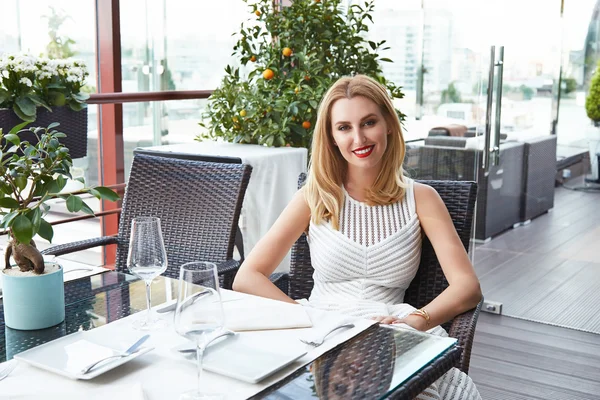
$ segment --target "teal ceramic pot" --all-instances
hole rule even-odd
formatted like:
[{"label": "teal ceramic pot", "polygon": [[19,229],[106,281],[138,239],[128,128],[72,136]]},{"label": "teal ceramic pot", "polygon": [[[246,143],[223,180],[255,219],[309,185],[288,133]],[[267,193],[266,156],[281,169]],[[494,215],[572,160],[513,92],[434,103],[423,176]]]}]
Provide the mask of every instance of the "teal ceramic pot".
[{"label": "teal ceramic pot", "polygon": [[[58,324],[64,321],[65,314],[63,270],[61,266],[57,271],[37,276],[13,276],[2,273],[2,283],[4,316],[6,326],[20,330],[31,330],[44,329]],[[45,263],[48,265],[53,263]]]}]

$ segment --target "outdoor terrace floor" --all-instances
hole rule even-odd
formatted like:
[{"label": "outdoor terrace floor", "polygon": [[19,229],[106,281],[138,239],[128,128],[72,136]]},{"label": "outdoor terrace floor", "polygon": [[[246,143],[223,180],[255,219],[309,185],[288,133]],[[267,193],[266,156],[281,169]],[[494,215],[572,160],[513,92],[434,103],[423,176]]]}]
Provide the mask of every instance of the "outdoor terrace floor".
[{"label": "outdoor terrace floor", "polygon": [[[561,187],[555,189],[555,207],[550,212],[535,219],[528,225],[510,230],[475,249],[475,269],[481,281],[484,294],[488,300],[502,301],[505,306],[504,315],[482,313],[478,322],[471,362],[470,374],[485,400],[514,400],[529,399],[533,400],[600,399],[600,334],[531,321],[536,320],[566,321],[573,325],[596,321],[600,302],[595,297],[600,289],[600,192],[571,191]],[[561,320],[562,314],[576,318]],[[521,318],[508,317],[509,312]],[[582,182],[573,182],[574,187]]]}]

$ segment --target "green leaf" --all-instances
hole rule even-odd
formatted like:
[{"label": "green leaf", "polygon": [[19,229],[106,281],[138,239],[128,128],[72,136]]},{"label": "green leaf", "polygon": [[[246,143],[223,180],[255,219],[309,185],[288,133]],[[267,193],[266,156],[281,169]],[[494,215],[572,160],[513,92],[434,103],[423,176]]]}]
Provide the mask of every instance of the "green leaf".
[{"label": "green leaf", "polygon": [[393,63],[393,60],[392,60],[388,58],[380,58],[379,60],[381,61]]},{"label": "green leaf", "polygon": [[0,199],[0,208],[17,209],[20,205],[20,203],[16,200],[10,197],[5,197]]},{"label": "green leaf", "polygon": [[83,201],[77,196],[71,195],[67,198],[66,203],[67,209],[71,212],[77,212],[81,210],[82,208]]},{"label": "green leaf", "polygon": [[67,182],[66,181],[64,177],[59,175],[56,179],[56,193],[60,192],[66,185]]},{"label": "green leaf", "polygon": [[82,202],[82,206],[81,211],[82,211],[87,214],[91,215],[95,215],[94,211],[84,202]]},{"label": "green leaf", "polygon": [[41,219],[40,226],[39,225],[38,235],[49,242],[51,242],[53,237],[53,230],[52,226],[48,222],[43,219]]},{"label": "green leaf", "polygon": [[36,112],[32,115],[27,114],[22,111],[18,104],[14,104],[13,109],[15,113],[20,119],[29,123],[35,121],[36,117]]},{"label": "green leaf", "polygon": [[75,178],[75,180],[85,185],[85,179],[82,177],[79,177]]},{"label": "green leaf", "polygon": [[39,96],[32,94],[31,93],[28,97],[36,106],[40,106],[43,107],[49,111],[52,111],[52,109],[47,105],[45,101],[40,98]]},{"label": "green leaf", "polygon": [[39,229],[41,219],[42,215],[42,211],[38,208],[36,208],[25,214],[32,223],[33,227],[33,236],[36,236],[35,235]]},{"label": "green leaf", "polygon": [[18,212],[14,211],[4,215],[0,224],[3,228],[8,228],[17,215],[19,215]]},{"label": "green leaf", "polygon": [[2,104],[10,98],[10,95],[8,91],[4,89],[0,89],[0,106],[2,106]]},{"label": "green leaf", "polygon": [[27,125],[30,123],[28,120],[17,125],[10,130],[9,134],[16,134]]},{"label": "green leaf", "polygon": [[20,96],[16,98],[16,103],[24,114],[31,116],[35,116],[36,114],[36,105],[29,96]]},{"label": "green leaf", "polygon": [[25,175],[18,175],[14,180],[16,185],[18,189],[23,190],[27,185],[27,176]]},{"label": "green leaf", "polygon": [[74,93],[70,96],[76,100],[80,102],[85,102],[91,96],[87,93],[83,92],[78,92],[80,93]]},{"label": "green leaf", "polygon": [[29,219],[24,215],[21,214],[16,217],[13,222],[11,228],[14,236],[18,242],[28,244],[31,240],[33,236],[33,225]]},{"label": "green leaf", "polygon": [[48,125],[48,130],[50,130],[54,128],[55,128],[61,124],[58,122],[53,122]]},{"label": "green leaf", "polygon": [[98,193],[99,197],[99,198],[111,201],[116,201],[120,199],[119,195],[117,194],[112,190],[106,187],[102,186],[98,186],[90,190],[90,194],[91,193],[97,197],[95,193],[91,191],[93,190]]},{"label": "green leaf", "polygon": [[76,101],[70,101],[69,103],[69,107],[74,111],[80,111],[86,108],[88,106],[84,103],[79,103]]},{"label": "green leaf", "polygon": [[15,134],[10,133],[4,136],[4,138],[8,141],[15,145],[15,146],[19,146],[20,144],[20,138]]}]

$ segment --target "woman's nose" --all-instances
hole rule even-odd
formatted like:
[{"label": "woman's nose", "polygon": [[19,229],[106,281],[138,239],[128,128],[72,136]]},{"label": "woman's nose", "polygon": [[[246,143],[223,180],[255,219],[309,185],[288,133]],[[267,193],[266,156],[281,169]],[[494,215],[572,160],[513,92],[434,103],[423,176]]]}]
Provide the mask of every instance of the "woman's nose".
[{"label": "woman's nose", "polygon": [[361,144],[365,142],[366,140],[366,139],[365,135],[361,132],[360,128],[358,131],[357,129],[354,135],[354,143],[357,144]]}]

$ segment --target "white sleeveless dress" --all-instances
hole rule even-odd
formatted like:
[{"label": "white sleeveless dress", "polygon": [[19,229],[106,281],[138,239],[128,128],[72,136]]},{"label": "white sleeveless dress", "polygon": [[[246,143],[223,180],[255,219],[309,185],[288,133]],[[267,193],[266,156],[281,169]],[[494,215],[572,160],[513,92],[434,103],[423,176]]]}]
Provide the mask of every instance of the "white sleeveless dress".
[{"label": "white sleeveless dress", "polygon": [[[329,222],[318,224],[310,223],[308,239],[314,275],[314,287],[308,302],[310,307],[341,312],[353,316],[366,318],[390,315],[404,317],[416,309],[403,302],[405,292],[416,273],[419,265],[422,239],[420,223],[417,217],[412,179],[405,178],[408,184],[406,194],[401,202],[384,206],[370,206],[352,199],[344,189],[345,201],[339,219],[339,231],[335,230]],[[459,370],[453,368],[416,398],[420,400],[442,399],[447,400],[469,399],[480,400],[480,396],[471,379]],[[430,329],[429,333],[448,336],[440,326]]]}]

